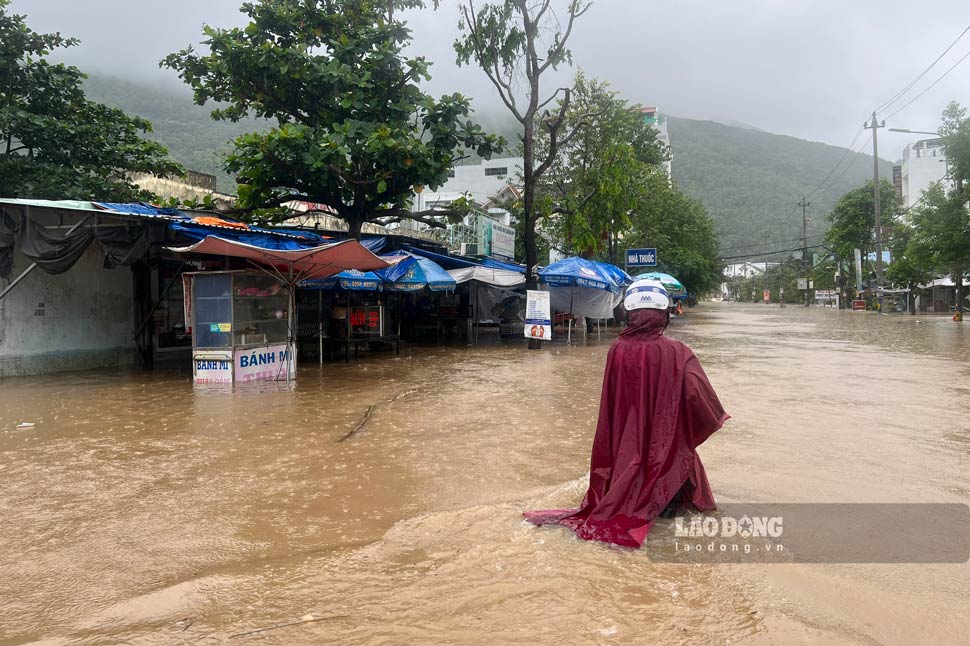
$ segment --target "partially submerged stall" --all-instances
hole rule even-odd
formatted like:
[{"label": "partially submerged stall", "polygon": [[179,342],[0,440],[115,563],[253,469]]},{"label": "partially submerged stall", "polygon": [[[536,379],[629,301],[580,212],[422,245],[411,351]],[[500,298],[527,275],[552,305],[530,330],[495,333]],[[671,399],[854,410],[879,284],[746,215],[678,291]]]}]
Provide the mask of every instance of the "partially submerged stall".
[{"label": "partially submerged stall", "polygon": [[384,281],[377,272],[350,269],[329,278],[304,281],[299,284],[301,293],[314,295],[318,308],[318,327],[313,337],[316,342],[319,360],[322,364],[325,351],[343,348],[345,361],[349,361],[351,346],[356,353],[361,343],[393,343],[398,353],[400,339],[399,320],[389,321],[387,314],[387,302],[384,292]]},{"label": "partially submerged stall", "polygon": [[622,300],[623,287],[630,282],[629,276],[617,267],[608,264],[577,257],[568,257],[539,270],[540,280],[547,285],[553,310],[568,314],[569,338],[571,338],[572,319],[578,317],[598,319],[612,319],[614,309]]},{"label": "partially submerged stall", "polygon": [[477,343],[480,330],[488,327],[497,328],[503,336],[520,336],[524,322],[525,295],[522,289],[525,284],[525,275],[515,270],[486,266],[484,264],[447,270],[458,285],[467,285],[471,312],[471,316],[467,319],[472,327],[467,333],[469,338]]},{"label": "partially submerged stall", "polygon": [[349,269],[368,271],[386,268],[389,264],[355,240],[347,240],[301,249],[272,249],[209,235],[190,246],[168,248],[174,253],[187,256],[206,255],[242,259],[253,268],[245,271],[195,272],[187,273],[187,301],[191,302],[190,319],[193,331],[193,374],[196,383],[227,383],[257,379],[290,379],[295,377],[296,365],[295,327],[296,289],[299,282],[331,277]]},{"label": "partially submerged stall", "polygon": [[429,336],[438,341],[443,328],[457,328],[460,314],[459,304],[455,296],[456,281],[436,262],[424,256],[405,250],[381,256],[391,264],[387,269],[377,272],[385,282],[385,289],[389,292],[398,294],[398,320],[402,325],[402,333],[411,338]]}]

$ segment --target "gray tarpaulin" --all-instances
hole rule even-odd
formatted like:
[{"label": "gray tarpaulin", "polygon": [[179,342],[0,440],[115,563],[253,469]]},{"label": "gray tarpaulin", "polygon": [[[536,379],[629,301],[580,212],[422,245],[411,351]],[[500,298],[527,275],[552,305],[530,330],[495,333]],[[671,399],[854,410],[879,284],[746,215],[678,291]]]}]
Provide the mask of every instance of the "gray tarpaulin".
[{"label": "gray tarpaulin", "polygon": [[104,250],[108,261],[108,266],[131,265],[144,257],[149,249],[144,229],[140,227],[132,231],[124,228],[115,227],[96,229],[85,227],[69,234],[55,232],[22,216],[19,222],[4,214],[0,221],[0,277],[9,278],[15,239],[20,251],[40,268],[51,275],[67,272],[77,261],[95,239]]},{"label": "gray tarpaulin", "polygon": [[578,317],[603,318],[612,318],[613,310],[622,300],[622,294],[614,294],[606,290],[577,286],[549,286],[552,309],[557,312],[570,313]]},{"label": "gray tarpaulin", "polygon": [[60,235],[51,232],[45,227],[24,218],[21,223],[18,239],[20,251],[28,258],[49,274],[59,274],[68,271],[82,255],[94,238],[94,231],[89,228],[83,228],[68,235]]},{"label": "gray tarpaulin", "polygon": [[94,236],[105,252],[111,267],[119,265],[129,266],[142,259],[148,251],[147,237],[144,229],[140,228],[133,231],[117,228],[110,229],[98,229]]},{"label": "gray tarpaulin", "polygon": [[519,320],[524,322],[525,296],[514,291],[479,284],[475,285],[478,316],[478,322],[486,322],[497,323],[503,320],[510,321]]}]

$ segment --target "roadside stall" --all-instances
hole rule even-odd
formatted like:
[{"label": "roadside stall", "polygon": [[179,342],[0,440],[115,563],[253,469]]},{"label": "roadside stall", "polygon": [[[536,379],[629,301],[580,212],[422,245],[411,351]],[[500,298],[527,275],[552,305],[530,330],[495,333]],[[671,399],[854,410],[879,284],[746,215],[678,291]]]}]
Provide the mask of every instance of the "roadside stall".
[{"label": "roadside stall", "polygon": [[576,257],[568,257],[539,270],[540,280],[548,286],[553,310],[569,314],[567,338],[571,341],[572,320],[575,316],[606,319],[613,317],[613,309],[621,302],[625,272],[611,265]]},{"label": "roadside stall", "polygon": [[439,338],[444,319],[458,321],[458,301],[454,296],[456,281],[435,262],[425,257],[405,251],[380,257],[392,265],[376,273],[385,281],[385,290],[392,292],[403,292],[400,319],[409,326],[414,334],[418,334],[422,331],[433,331],[435,339]]},{"label": "roadside stall", "polygon": [[356,357],[362,343],[393,343],[397,354],[400,349],[400,317],[397,308],[392,308],[384,293],[384,280],[375,272],[369,271],[347,270],[329,278],[301,282],[299,288],[317,293],[320,310],[318,336],[320,359],[322,364],[325,341],[344,349],[345,361],[349,361],[351,346]]},{"label": "roadside stall", "polygon": [[193,375],[196,383],[228,383],[261,379],[277,380],[294,378],[296,373],[295,319],[295,289],[301,281],[330,277],[346,269],[365,271],[387,268],[388,263],[375,255],[354,239],[302,249],[271,249],[209,235],[202,240],[187,247],[169,247],[170,251],[183,255],[218,256],[241,259],[253,268],[245,270],[210,272],[192,272],[185,275],[186,305],[193,330]]},{"label": "roadside stall", "polygon": [[472,326],[472,333],[468,336],[477,343],[480,327],[497,326],[501,335],[521,335],[524,322],[525,294],[516,291],[525,285],[525,275],[516,271],[489,267],[484,265],[447,270],[458,285],[467,284],[469,288],[469,297],[472,317],[468,319]]},{"label": "roadside stall", "polygon": [[910,289],[906,288],[896,289],[881,288],[876,291],[879,298],[879,311],[883,314],[909,314],[909,309]]}]

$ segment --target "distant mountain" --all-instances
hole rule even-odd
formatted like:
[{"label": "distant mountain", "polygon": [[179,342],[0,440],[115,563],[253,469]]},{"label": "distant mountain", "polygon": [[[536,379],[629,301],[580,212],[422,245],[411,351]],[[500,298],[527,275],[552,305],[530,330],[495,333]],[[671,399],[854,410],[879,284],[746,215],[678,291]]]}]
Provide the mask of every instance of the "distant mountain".
[{"label": "distant mountain", "polygon": [[[828,225],[825,217],[841,195],[871,179],[873,170],[872,155],[849,152],[838,168],[817,191],[812,192],[829,174],[846,152],[843,148],[753,129],[735,127],[713,122],[669,117],[668,125],[673,155],[672,174],[678,188],[703,203],[714,220],[720,239],[722,253],[726,256],[744,255],[799,246],[802,233],[802,212],[796,205],[804,195],[812,202],[808,210],[810,244],[819,242]],[[880,170],[883,177],[891,178],[892,163],[881,159]]]},{"label": "distant mountain", "polygon": [[[843,148],[765,132],[746,124],[726,125],[721,123],[669,117],[668,124],[673,154],[673,178],[678,188],[703,203],[716,223],[724,256],[745,255],[798,246],[802,232],[801,211],[795,206],[802,196],[809,196],[810,237],[827,229],[826,215],[841,195],[865,182],[872,176],[872,157],[864,154],[848,153],[839,168],[817,192],[811,193],[846,153]],[[93,74],[84,85],[89,97],[144,117],[154,123],[153,137],[167,146],[172,156],[188,168],[217,175],[220,191],[235,192],[234,180],[222,171],[222,159],[234,138],[266,126],[253,118],[236,123],[215,121],[209,117],[210,108],[194,105],[189,88],[176,84],[153,86]],[[518,142],[516,124],[504,113],[486,113],[474,117],[486,130],[504,135],[514,147]],[[891,178],[891,162],[881,161],[881,173]]]},{"label": "distant mountain", "polygon": [[216,175],[220,191],[235,193],[235,183],[222,169],[222,159],[231,148],[230,142],[240,135],[259,129],[261,123],[251,118],[237,122],[215,121],[210,118],[211,107],[204,107],[193,104],[191,89],[176,83],[157,85],[149,85],[106,76],[92,75],[85,81],[84,88],[90,99],[118,107],[131,114],[139,115],[151,121],[154,131],[150,136],[167,146],[172,157],[188,168]]},{"label": "distant mountain", "polygon": [[731,127],[740,128],[740,129],[757,131],[764,132],[764,130],[756,126],[741,121],[728,119],[722,120],[713,119],[716,122]]}]

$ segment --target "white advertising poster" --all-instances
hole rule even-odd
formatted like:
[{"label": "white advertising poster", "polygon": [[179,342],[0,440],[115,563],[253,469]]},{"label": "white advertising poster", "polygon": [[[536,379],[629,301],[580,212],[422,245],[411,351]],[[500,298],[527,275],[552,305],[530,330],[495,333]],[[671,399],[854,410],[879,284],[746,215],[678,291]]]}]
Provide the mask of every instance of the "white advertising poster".
[{"label": "white advertising poster", "polygon": [[193,353],[193,375],[195,384],[231,384],[233,380],[232,351],[205,351]]},{"label": "white advertising poster", "polygon": [[295,377],[296,362],[295,357],[291,357],[287,344],[278,344],[254,348],[236,350],[234,360],[235,381],[272,380],[286,380],[288,368],[291,378]]},{"label": "white advertising poster", "polygon": [[549,292],[528,290],[527,292],[526,313],[524,331],[525,337],[530,339],[551,340],[552,335],[551,305]]},{"label": "white advertising poster", "polygon": [[514,258],[515,252],[515,229],[498,223],[492,223],[492,238],[491,255],[510,260]]}]

